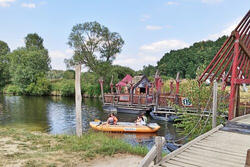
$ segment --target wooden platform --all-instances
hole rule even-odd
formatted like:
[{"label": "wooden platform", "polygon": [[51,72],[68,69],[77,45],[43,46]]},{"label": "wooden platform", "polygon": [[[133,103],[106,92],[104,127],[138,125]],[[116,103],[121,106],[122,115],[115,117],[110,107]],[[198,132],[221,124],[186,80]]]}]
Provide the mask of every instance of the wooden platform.
[{"label": "wooden platform", "polygon": [[227,123],[225,127],[220,125],[208,132],[200,136],[171,153],[166,156],[155,166],[178,167],[182,166],[189,167],[199,166],[206,167],[242,167],[245,165],[247,150],[250,149],[250,114],[244,116],[238,117]]}]

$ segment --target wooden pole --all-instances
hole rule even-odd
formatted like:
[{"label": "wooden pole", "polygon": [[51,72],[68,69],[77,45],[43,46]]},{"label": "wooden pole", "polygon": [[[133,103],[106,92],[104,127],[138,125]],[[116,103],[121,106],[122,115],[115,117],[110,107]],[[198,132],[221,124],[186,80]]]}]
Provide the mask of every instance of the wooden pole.
[{"label": "wooden pole", "polygon": [[82,135],[82,111],[81,107],[82,103],[81,88],[80,80],[81,72],[81,65],[76,65],[75,70],[75,96],[76,112],[76,133],[78,137],[81,137]]},{"label": "wooden pole", "polygon": [[218,87],[217,86],[217,82],[214,82],[213,87],[213,109],[212,124],[212,128],[215,128],[216,126],[217,111],[217,91]]},{"label": "wooden pole", "polygon": [[156,156],[154,160],[154,165],[155,165],[161,161],[162,159],[162,137],[161,136],[157,136],[155,139],[156,151]]},{"label": "wooden pole", "polygon": [[250,167],[250,149],[248,149],[246,159],[245,167]]}]

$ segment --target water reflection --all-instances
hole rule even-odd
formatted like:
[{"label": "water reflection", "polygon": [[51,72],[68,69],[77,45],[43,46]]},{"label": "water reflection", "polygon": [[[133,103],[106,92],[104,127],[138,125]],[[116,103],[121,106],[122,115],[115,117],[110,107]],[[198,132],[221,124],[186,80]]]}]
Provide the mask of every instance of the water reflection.
[{"label": "water reflection", "polygon": [[[39,131],[46,132],[52,134],[75,134],[75,102],[73,97],[63,97],[51,96],[45,97],[23,96],[14,96],[0,95],[0,124],[5,126],[14,127],[19,127],[34,131]],[[151,119],[151,122],[156,122],[161,126],[160,130],[156,133],[143,134],[123,133],[110,133],[115,137],[122,138],[133,145],[140,144],[146,145],[150,147],[154,142],[154,138],[156,135],[163,136],[170,140],[178,138],[178,134],[176,133],[176,129],[173,124],[162,121]],[[89,123],[95,119],[106,120],[108,113],[102,110],[101,100],[97,99],[83,99],[82,112],[83,130],[86,131],[90,128]],[[117,116],[119,121],[132,122],[137,119],[137,115],[132,114],[118,113]]]}]

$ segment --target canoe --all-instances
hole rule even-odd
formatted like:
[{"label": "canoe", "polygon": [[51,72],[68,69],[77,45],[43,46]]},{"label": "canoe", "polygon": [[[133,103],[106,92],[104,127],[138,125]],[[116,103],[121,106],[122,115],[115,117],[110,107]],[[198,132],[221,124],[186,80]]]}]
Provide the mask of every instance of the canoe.
[{"label": "canoe", "polygon": [[117,125],[99,124],[102,122],[98,121],[100,122],[90,122],[90,126],[95,130],[101,131],[116,132],[124,132],[141,133],[148,133],[155,132],[160,129],[160,126],[156,123],[152,123],[145,125],[136,125],[135,123],[129,122],[118,122]]}]

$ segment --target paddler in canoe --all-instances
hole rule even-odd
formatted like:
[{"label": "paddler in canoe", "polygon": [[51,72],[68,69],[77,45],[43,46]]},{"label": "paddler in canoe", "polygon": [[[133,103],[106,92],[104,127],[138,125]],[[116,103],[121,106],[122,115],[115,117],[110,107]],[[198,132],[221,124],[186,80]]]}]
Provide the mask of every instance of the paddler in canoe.
[{"label": "paddler in canoe", "polygon": [[143,115],[140,115],[139,118],[140,118],[137,123],[129,122],[117,122],[118,120],[116,116],[113,115],[115,114],[110,114],[107,120],[108,121],[103,123],[103,122],[99,120],[94,122],[90,122],[90,126],[95,130],[103,131],[116,132],[139,132],[144,133],[155,132],[161,127],[156,123],[152,123],[148,124],[142,119]]}]

